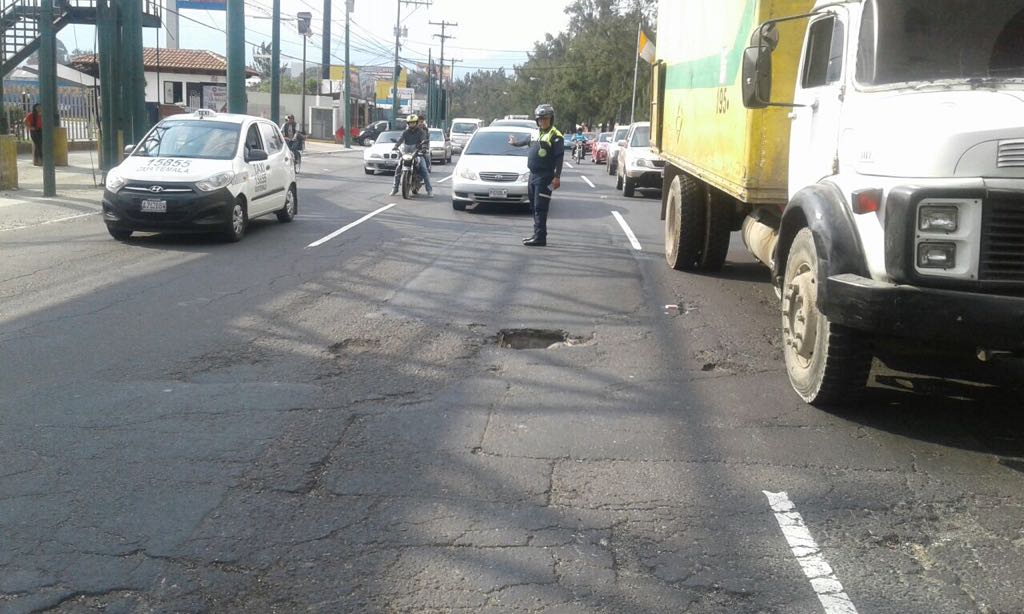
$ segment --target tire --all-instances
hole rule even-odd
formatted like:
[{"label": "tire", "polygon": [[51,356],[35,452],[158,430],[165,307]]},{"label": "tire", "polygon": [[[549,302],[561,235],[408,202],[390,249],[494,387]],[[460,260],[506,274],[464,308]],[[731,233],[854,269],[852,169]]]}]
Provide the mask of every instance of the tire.
[{"label": "tire", "polygon": [[610,175],[614,174],[616,172],[616,168],[614,164],[610,161],[607,162],[606,171],[608,175]]},{"label": "tire", "polygon": [[621,190],[625,187],[624,186],[623,178],[617,174],[616,177],[616,184],[615,186],[616,190]]},{"label": "tire", "polygon": [[364,173],[367,175],[375,175],[375,171],[371,169],[364,168]]},{"label": "tire", "polygon": [[278,221],[282,223],[288,223],[293,221],[297,213],[297,194],[294,186],[290,186],[286,194],[286,202],[284,207],[276,213]]},{"label": "tire", "polygon": [[108,226],[108,231],[112,238],[119,241],[126,241],[132,236],[133,232],[132,230],[119,229]]},{"label": "tire", "polygon": [[700,194],[700,185],[695,179],[687,175],[677,175],[673,179],[666,196],[665,239],[665,255],[668,265],[674,269],[682,271],[697,270],[700,260],[704,225]]},{"label": "tire", "polygon": [[626,197],[630,198],[634,196],[636,187],[636,182],[629,177],[625,177],[622,183],[623,195]]},{"label": "tire", "polygon": [[246,207],[243,199],[238,198],[233,205],[229,222],[223,232],[224,239],[228,242],[239,242],[244,236],[248,221]]},{"label": "tire", "polygon": [[456,201],[452,200],[452,206],[453,210],[458,211],[463,211],[466,209],[466,205],[464,202]]},{"label": "tire", "polygon": [[703,192],[705,197],[704,238],[699,264],[699,269],[710,272],[716,272],[720,270],[725,262],[728,252],[731,235],[732,217],[731,202],[723,195],[708,186],[704,186]]},{"label": "tire", "polygon": [[819,267],[819,259],[811,230],[804,228],[798,232],[790,248],[784,277],[782,306],[783,348],[787,373],[792,387],[805,402],[818,406],[846,404],[858,397],[866,385],[871,365],[870,339],[862,332],[832,323],[816,307]]},{"label": "tire", "polygon": [[401,192],[403,199],[409,199],[411,194],[412,175],[411,171],[406,173],[403,168],[402,175],[400,182],[401,186]]}]

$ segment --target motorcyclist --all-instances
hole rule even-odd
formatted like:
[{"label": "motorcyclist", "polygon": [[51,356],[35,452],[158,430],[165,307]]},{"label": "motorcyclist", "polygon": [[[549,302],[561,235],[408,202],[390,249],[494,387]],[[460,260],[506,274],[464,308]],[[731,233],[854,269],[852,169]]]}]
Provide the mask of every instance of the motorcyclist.
[{"label": "motorcyclist", "polygon": [[569,138],[572,145],[574,154],[577,154],[577,147],[583,147],[584,149],[580,155],[574,155],[577,159],[581,159],[585,153],[585,146],[587,139],[582,126],[577,126],[575,133]]},{"label": "motorcyclist", "polygon": [[[394,146],[394,150],[399,150],[403,144],[416,146],[417,150],[429,149],[429,132],[419,125],[418,115],[412,114],[407,117],[407,127]],[[424,155],[418,158],[419,162],[417,170],[422,178],[427,191],[427,196],[432,196],[433,192]],[[401,170],[396,170],[391,196],[397,195],[401,178]]]},{"label": "motorcyclist", "polygon": [[296,120],[294,115],[290,114],[286,116],[286,120],[281,127],[281,131],[288,148],[293,152],[294,163],[297,168],[301,162],[301,139],[298,129]]}]

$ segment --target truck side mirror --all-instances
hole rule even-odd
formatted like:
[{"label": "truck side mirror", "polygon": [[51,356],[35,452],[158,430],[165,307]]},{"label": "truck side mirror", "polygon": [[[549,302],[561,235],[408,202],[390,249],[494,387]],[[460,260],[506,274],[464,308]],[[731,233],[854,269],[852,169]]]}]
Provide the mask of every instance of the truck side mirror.
[{"label": "truck side mirror", "polygon": [[761,109],[769,106],[771,97],[772,75],[771,48],[765,44],[746,48],[743,53],[742,74],[742,96],[744,106],[749,109]]}]

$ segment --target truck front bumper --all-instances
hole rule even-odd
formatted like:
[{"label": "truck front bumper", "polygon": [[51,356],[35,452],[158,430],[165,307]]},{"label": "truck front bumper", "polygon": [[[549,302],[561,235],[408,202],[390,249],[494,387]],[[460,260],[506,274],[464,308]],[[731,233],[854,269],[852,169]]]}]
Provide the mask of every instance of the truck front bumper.
[{"label": "truck front bumper", "polygon": [[852,274],[829,276],[827,283],[828,304],[822,308],[830,321],[864,331],[926,341],[943,345],[1000,350],[1024,350],[1024,297],[988,294],[919,287],[878,281]]}]

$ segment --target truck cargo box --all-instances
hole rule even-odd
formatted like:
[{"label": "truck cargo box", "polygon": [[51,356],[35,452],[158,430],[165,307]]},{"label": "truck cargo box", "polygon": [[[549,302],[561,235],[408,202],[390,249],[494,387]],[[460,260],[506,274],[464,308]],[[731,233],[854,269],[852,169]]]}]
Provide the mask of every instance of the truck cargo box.
[{"label": "truck cargo box", "polygon": [[[746,110],[743,105],[741,89],[742,55],[758,25],[764,21],[809,12],[814,0],[661,0],[659,6],[656,60],[652,101],[652,139],[657,152],[669,163],[748,204],[786,203],[790,124],[785,107],[772,107],[762,110]],[[772,55],[774,102],[792,102],[804,24],[800,20],[779,25],[780,45]]]}]

